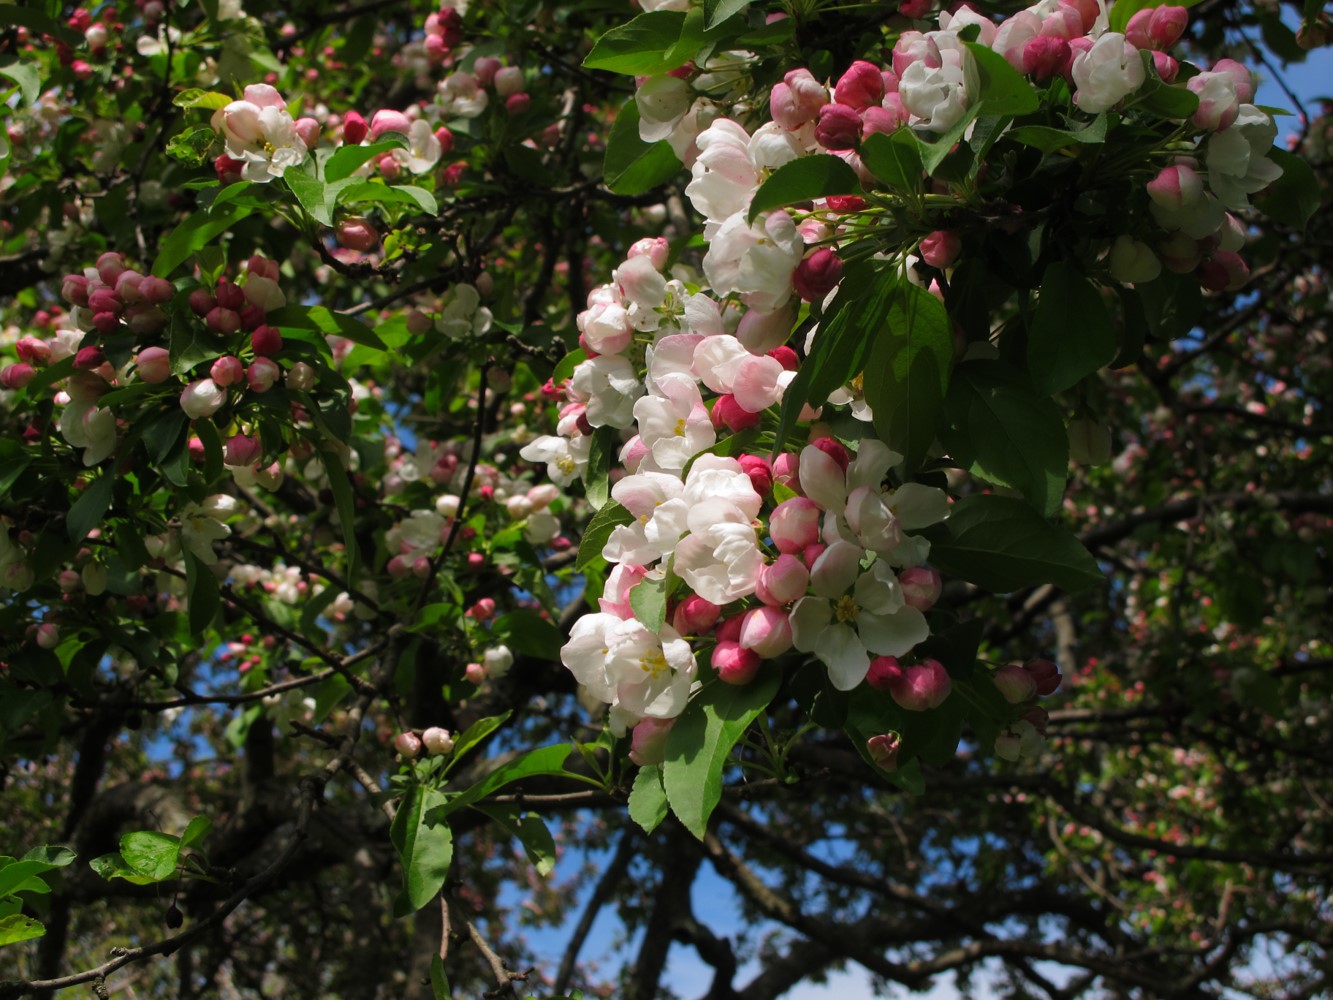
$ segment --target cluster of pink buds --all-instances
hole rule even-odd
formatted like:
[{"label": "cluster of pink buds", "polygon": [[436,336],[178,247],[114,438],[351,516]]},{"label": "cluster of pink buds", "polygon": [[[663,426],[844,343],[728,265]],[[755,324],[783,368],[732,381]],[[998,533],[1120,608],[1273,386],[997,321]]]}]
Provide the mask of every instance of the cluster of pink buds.
[{"label": "cluster of pink buds", "polygon": [[424,26],[426,36],[424,44],[427,58],[436,63],[444,63],[462,39],[462,19],[457,9],[446,5],[437,12],[427,16]]},{"label": "cluster of pink buds", "polygon": [[[1056,664],[1049,659],[1039,659],[1021,663],[1011,663],[998,668],[993,675],[994,684],[1007,702],[1016,705],[1025,705],[1037,698],[1050,696],[1060,687],[1062,676]],[[996,738],[995,749],[998,756],[1011,761],[1036,755],[1046,734],[1049,719],[1047,711],[1032,703],[1019,719],[1012,723]]]},{"label": "cluster of pink buds", "polygon": [[446,755],[453,751],[455,742],[448,730],[438,727],[428,727],[419,735],[411,730],[398,733],[394,740],[395,749],[404,758],[411,759],[421,755],[423,751],[428,756],[434,757]]},{"label": "cluster of pink buds", "polygon": [[515,66],[505,66],[499,59],[492,57],[483,57],[476,60],[473,71],[477,81],[481,86],[493,88],[498,97],[504,100],[506,113],[516,116],[526,112],[530,105],[530,97],[526,91],[526,81],[522,68]]}]

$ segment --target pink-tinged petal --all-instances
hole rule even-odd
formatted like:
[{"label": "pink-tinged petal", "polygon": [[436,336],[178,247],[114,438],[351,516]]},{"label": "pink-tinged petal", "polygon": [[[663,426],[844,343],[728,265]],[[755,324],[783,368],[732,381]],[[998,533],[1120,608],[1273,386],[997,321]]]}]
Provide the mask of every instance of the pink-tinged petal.
[{"label": "pink-tinged petal", "polygon": [[902,656],[928,637],[929,629],[924,615],[914,608],[904,606],[891,615],[880,615],[864,610],[857,615],[857,628],[866,648],[879,655]]},{"label": "pink-tinged petal", "polygon": [[732,384],[732,389],[736,402],[747,412],[758,413],[777,403],[781,400],[786,383],[791,379],[783,379],[787,372],[778,361],[771,357],[750,355],[738,366]]},{"label": "pink-tinged petal", "polygon": [[815,655],[828,667],[830,680],[836,689],[844,691],[853,689],[863,681],[869,671],[870,659],[865,647],[855,631],[847,624],[835,624],[825,629],[816,641]]},{"label": "pink-tinged petal", "polygon": [[849,591],[855,583],[860,572],[859,562],[862,554],[860,547],[840,540],[830,544],[815,562],[811,570],[811,588],[817,596],[827,599],[836,599]]},{"label": "pink-tinged petal", "polygon": [[824,451],[812,445],[807,445],[800,454],[799,479],[806,496],[825,510],[842,513],[846,502],[845,474],[837,462]]},{"label": "pink-tinged petal", "polygon": [[832,607],[828,601],[817,598],[805,597],[796,603],[790,617],[794,647],[803,652],[813,652],[820,635],[829,625],[832,619]]}]

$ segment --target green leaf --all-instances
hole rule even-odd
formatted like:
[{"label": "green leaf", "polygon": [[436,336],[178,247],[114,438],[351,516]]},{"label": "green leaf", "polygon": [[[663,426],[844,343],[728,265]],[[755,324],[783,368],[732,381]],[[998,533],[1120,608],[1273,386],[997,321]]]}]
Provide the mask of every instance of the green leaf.
[{"label": "green leaf", "polygon": [[208,92],[198,88],[190,88],[179,93],[173,98],[172,102],[175,106],[185,108],[201,108],[209,110],[219,110],[233,102],[233,98],[223,93],[217,92]]},{"label": "green leaf", "polygon": [[119,852],[114,852],[94,859],[89,862],[89,867],[97,874],[108,881],[118,877],[136,885],[143,885],[152,884],[158,880],[138,872],[126,862]]},{"label": "green leaf", "polygon": [[305,211],[316,221],[325,226],[333,226],[332,209],[341,190],[356,182],[346,179],[327,183],[315,174],[314,160],[307,160],[303,165],[287,169],[281,178]]},{"label": "green leaf", "polygon": [[67,531],[71,542],[81,542],[95,528],[101,523],[112,501],[112,496],[117,477],[113,474],[103,474],[89,484],[71,507],[67,519]]},{"label": "green leaf", "polygon": [[632,524],[635,516],[618,502],[612,500],[608,502],[596,512],[589,522],[579,543],[579,550],[574,569],[579,572],[592,561],[601,558],[601,552],[616,526]]},{"label": "green leaf", "polygon": [[882,182],[891,189],[899,193],[912,194],[919,192],[924,174],[921,157],[920,145],[909,130],[899,129],[891,135],[875,133],[867,137],[861,145],[860,152],[863,163]]},{"label": "green leaf", "polygon": [[24,62],[14,55],[7,55],[0,59],[0,74],[14,81],[19,87],[24,103],[31,105],[37,101],[41,92],[41,80],[36,65]]},{"label": "green leaf", "polygon": [[603,170],[606,185],[613,192],[625,195],[643,194],[670,180],[682,169],[682,164],[667,140],[663,139],[653,143],[645,143],[639,136],[640,113],[634,101],[630,99],[618,113],[608,137]]},{"label": "green leaf", "polygon": [[1107,116],[1104,112],[1099,114],[1083,128],[1066,130],[1040,125],[1017,126],[1005,133],[1004,138],[1044,151],[1049,152],[1075,144],[1098,144],[1105,141],[1107,130]]},{"label": "green leaf", "polygon": [[927,291],[906,281],[899,286],[902,294],[894,299],[886,327],[873,341],[863,375],[864,400],[872,408],[875,430],[888,446],[904,456],[908,476],[920,466],[937,437],[937,426],[950,378],[954,353],[950,321],[942,303]]},{"label": "green leaf", "polygon": [[1027,367],[1038,393],[1049,394],[1068,389],[1086,376],[1109,364],[1117,355],[1117,337],[1105,303],[1098,290],[1076,266],[1066,261],[1056,261],[1048,266],[1042,278],[1036,311],[1029,327],[1027,343]]},{"label": "green leaf", "polygon": [[565,355],[558,363],[551,374],[551,380],[554,385],[559,386],[567,379],[571,377],[575,367],[587,359],[586,353],[581,349],[577,349]]},{"label": "green leaf", "polygon": [[559,649],[564,643],[564,636],[556,625],[533,611],[519,610],[506,614],[496,619],[492,628],[492,635],[496,641],[503,642],[516,652],[542,659],[559,661]]},{"label": "green leaf", "polygon": [[190,166],[199,166],[204,162],[217,136],[213,130],[206,126],[189,127],[172,137],[167,144],[165,151],[169,156]]},{"label": "green leaf", "polygon": [[[0,898],[10,895],[31,878],[60,867],[68,866],[76,857],[75,853],[68,848],[43,846],[30,850],[20,859],[7,861],[0,869]],[[7,698],[13,695],[6,693]]]},{"label": "green leaf", "polygon": [[761,212],[830,195],[858,193],[862,190],[854,170],[842,159],[831,154],[820,154],[794,159],[775,170],[756,191],[749,206],[747,219],[752,222]]},{"label": "green leaf", "polygon": [[355,504],[349,476],[338,454],[330,448],[319,453],[324,465],[341,527],[348,562],[347,569],[348,584],[354,585],[359,571],[359,545],[355,531]]},{"label": "green leaf", "polygon": [[988,115],[1022,115],[1036,110],[1040,103],[1037,93],[1031,85],[1004,57],[987,46],[976,42],[964,42],[977,64],[981,82],[980,94],[982,112]]},{"label": "green leaf", "polygon": [[219,214],[208,211],[196,212],[180,224],[162,242],[157,256],[152,267],[152,274],[157,277],[166,278],[193,253],[206,245],[238,222],[251,214],[254,208],[241,204],[232,204]]},{"label": "green leaf", "polygon": [[1066,527],[1047,521],[1021,500],[991,495],[973,495],[954,504],[947,520],[924,533],[931,543],[930,562],[944,573],[960,577],[997,594],[1050,583],[1076,593],[1101,583],[1104,577],[1093,557]]},{"label": "green leaf", "polygon": [[439,210],[437,201],[431,193],[422,188],[411,185],[403,185],[391,186],[378,181],[362,180],[349,183],[335,192],[334,200],[338,204],[380,203],[385,204],[407,204],[415,206],[427,215],[437,215]]},{"label": "green leaf", "polygon": [[667,815],[668,807],[661,766],[656,764],[639,767],[628,801],[629,817],[647,833],[651,834]]},{"label": "green leaf", "polygon": [[680,38],[686,15],[678,11],[652,11],[640,14],[627,23],[611,29],[600,37],[583,63],[585,68],[596,69],[633,76],[649,76],[667,72],[684,64],[691,56],[673,60],[669,51]]},{"label": "green leaf", "polygon": [[208,817],[200,815],[192,818],[181,835],[179,841],[179,849],[183,851],[199,842],[212,831],[212,823]]},{"label": "green leaf", "polygon": [[565,770],[563,764],[573,751],[569,744],[558,744],[529,751],[499,767],[475,784],[458,794],[449,798],[448,802],[433,810],[441,818],[480,801],[506,785],[524,778],[543,775],[555,775],[573,778],[601,787],[599,783]]},{"label": "green leaf", "polygon": [[1282,168],[1284,174],[1254,198],[1254,205],[1271,219],[1302,231],[1320,206],[1320,195],[1318,182],[1311,166],[1302,157],[1275,147],[1268,152],[1268,158]]},{"label": "green leaf", "polygon": [[870,346],[889,316],[901,280],[896,265],[862,260],[847,264],[837,294],[822,318],[810,352],[785,393],[773,449],[776,455],[793,428],[804,405],[821,406],[832,391],[845,384],[861,370]]},{"label": "green leaf", "polygon": [[697,694],[678,718],[668,737],[663,772],[665,790],[672,811],[688,830],[702,841],[711,814],[721,798],[723,772],[732,750],[751,723],[767,706],[777,692],[781,679],[781,671],[767,668],[750,684],[740,686],[714,681]]},{"label": "green leaf", "polygon": [[538,875],[545,877],[554,870],[556,855],[555,845],[551,833],[540,817],[532,813],[523,813],[518,807],[481,804],[473,807],[491,818],[509,835],[519,840]]},{"label": "green leaf", "polygon": [[746,8],[750,0],[704,0],[703,8],[706,27],[711,28]]},{"label": "green leaf", "polygon": [[205,565],[193,552],[186,551],[184,555],[186,566],[188,602],[188,626],[191,634],[197,636],[211,625],[220,607],[220,594],[218,582],[209,566]]},{"label": "green leaf", "polygon": [[0,918],[0,947],[42,937],[46,932],[43,924],[29,916],[17,913]]},{"label": "green leaf", "polygon": [[980,113],[982,108],[982,102],[977,102],[968,108],[960,120],[933,142],[927,142],[916,134],[923,168],[927,176],[934,176],[935,172],[952,151],[954,147],[963,137],[967,129]]},{"label": "green leaf", "polygon": [[138,831],[125,834],[120,841],[120,855],[133,870],[155,882],[169,879],[176,873],[181,845],[178,837],[153,831]]},{"label": "green leaf", "polygon": [[468,752],[483,741],[488,736],[501,727],[512,716],[512,711],[508,711],[500,715],[485,717],[472,724],[460,735],[456,737],[454,751],[449,763],[450,768]]},{"label": "green leaf", "polygon": [[1027,377],[1017,369],[998,361],[975,361],[956,366],[946,398],[945,411],[948,422],[942,433],[943,444],[958,462],[983,479],[1019,490],[1036,509],[1049,516],[1057,510],[1064,492],[1068,462],[1068,442],[1062,414],[1053,401],[1034,392]]},{"label": "green leaf", "polygon": [[609,470],[620,443],[619,434],[615,427],[606,426],[597,428],[592,437],[587,470],[584,479],[585,495],[590,505],[597,511],[608,503],[610,489]]},{"label": "green leaf", "polygon": [[357,319],[321,305],[311,306],[289,305],[266,314],[266,323],[279,328],[303,329],[317,332],[321,334],[341,337],[359,345],[386,352],[388,347],[369,326]]},{"label": "green leaf", "polygon": [[452,859],[453,847],[450,827],[439,817],[432,816],[446,800],[445,794],[437,789],[411,786],[401,801],[391,826],[390,837],[404,869],[405,897],[412,913],[419,910],[433,900],[445,882]]},{"label": "green leaf", "polygon": [[452,994],[447,976],[445,972],[442,957],[437,953],[432,955],[430,977],[433,996],[433,1000],[452,1000]]},{"label": "green leaf", "polygon": [[635,619],[656,635],[664,626],[667,601],[667,580],[663,578],[644,578],[629,591],[629,603],[634,613]]},{"label": "green leaf", "polygon": [[324,176],[327,181],[336,181],[350,176],[365,163],[374,158],[401,146],[400,142],[389,140],[366,145],[344,146],[333,153],[324,165]]}]

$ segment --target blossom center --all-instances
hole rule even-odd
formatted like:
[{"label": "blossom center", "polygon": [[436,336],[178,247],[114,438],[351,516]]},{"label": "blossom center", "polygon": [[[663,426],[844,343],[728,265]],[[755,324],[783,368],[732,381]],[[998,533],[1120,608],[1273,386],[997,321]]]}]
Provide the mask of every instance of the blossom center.
[{"label": "blossom center", "polygon": [[839,623],[848,623],[854,621],[860,609],[851,595],[843,595],[834,606],[834,615]]},{"label": "blossom center", "polygon": [[676,422],[674,429],[674,436],[684,436],[686,432],[686,418],[679,418]]},{"label": "blossom center", "polygon": [[577,466],[575,461],[568,455],[558,457],[555,462],[556,466],[563,475],[572,475],[576,470]]},{"label": "blossom center", "polygon": [[661,649],[647,653],[639,659],[639,665],[644,672],[655,679],[670,668]]}]

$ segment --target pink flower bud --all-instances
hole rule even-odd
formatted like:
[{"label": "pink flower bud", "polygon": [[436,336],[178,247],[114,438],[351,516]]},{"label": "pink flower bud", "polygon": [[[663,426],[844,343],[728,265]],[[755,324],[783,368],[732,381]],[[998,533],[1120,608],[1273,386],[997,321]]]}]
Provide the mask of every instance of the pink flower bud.
[{"label": "pink flower bud", "polygon": [[256,356],[269,357],[281,351],[283,346],[283,340],[279,329],[265,324],[255,329],[251,335],[251,347]]},{"label": "pink flower bud", "polygon": [[747,474],[756,493],[763,497],[767,496],[772,489],[773,481],[772,467],[767,460],[760,456],[744,454],[737,459],[743,471]]},{"label": "pink flower bud", "polygon": [[218,283],[215,290],[215,295],[218,306],[231,310],[238,311],[245,305],[246,299],[244,290],[238,285],[226,278],[221,278]]},{"label": "pink flower bud", "polygon": [[455,743],[449,732],[445,729],[438,727],[429,727],[422,732],[421,741],[427,753],[432,756],[439,756],[453,752]]},{"label": "pink flower bud", "polygon": [[630,759],[639,767],[660,764],[664,761],[667,739],[675,722],[675,718],[669,719],[645,718],[635,725],[631,737]]},{"label": "pink flower bud", "polygon": [[1038,659],[1024,663],[1024,669],[1034,678],[1037,694],[1044,697],[1052,694],[1060,687],[1062,676],[1057,665],[1049,659]]},{"label": "pink flower bud", "polygon": [[222,153],[214,161],[214,169],[220,183],[227,185],[240,182],[243,178],[244,161],[235,159]]},{"label": "pink flower bud", "polygon": [[467,612],[467,615],[475,620],[480,622],[488,620],[495,614],[496,604],[494,600],[488,597],[480,598]]},{"label": "pink flower bud", "polygon": [[473,662],[466,665],[465,670],[465,678],[467,682],[479,686],[485,682],[487,676],[485,668],[482,664]]},{"label": "pink flower bud", "polygon": [[493,79],[493,84],[497,94],[506,97],[523,92],[525,88],[524,74],[521,68],[514,66],[506,66],[497,70]]},{"label": "pink flower bud", "polygon": [[859,142],[862,130],[861,116],[858,112],[843,104],[827,104],[820,109],[815,130],[815,138],[825,150],[838,151],[854,149]]},{"label": "pink flower bud", "polygon": [[645,237],[632,244],[627,253],[627,260],[642,256],[648,258],[656,270],[661,271],[665,268],[668,260],[670,248],[669,243],[664,237]]},{"label": "pink flower bud", "polygon": [[398,179],[401,173],[401,166],[396,159],[391,156],[386,154],[378,159],[376,162],[381,175],[386,181],[392,182]]},{"label": "pink flower bud", "polygon": [[241,327],[241,319],[239,313],[234,310],[218,306],[211,309],[205,318],[205,324],[212,332],[224,335],[230,335],[239,331]]},{"label": "pink flower bud", "polygon": [[1064,38],[1040,35],[1026,42],[1022,54],[1022,61],[1024,72],[1039,81],[1044,81],[1067,73],[1072,60],[1073,54],[1069,41]]},{"label": "pink flower bud", "polygon": [[761,422],[762,414],[750,412],[741,407],[732,394],[724,394],[716,400],[709,414],[714,427],[719,430],[726,429],[734,433],[756,426]]},{"label": "pink flower bud", "polygon": [[140,379],[146,382],[155,384],[163,382],[172,376],[169,353],[166,349],[159,347],[149,347],[140,351],[135,360]]},{"label": "pink flower bud", "polygon": [[36,371],[33,366],[24,362],[13,363],[0,370],[0,385],[7,389],[17,389],[22,388],[30,383],[36,375]]},{"label": "pink flower bud", "polygon": [[917,665],[903,668],[895,658],[885,656],[872,659],[867,680],[876,690],[886,690],[900,707],[910,711],[921,711],[937,707],[946,699],[951,690],[951,681],[945,667],[936,660],[928,659]]},{"label": "pink flower bud", "polygon": [[794,312],[789,308],[781,308],[772,312],[747,311],[738,324],[736,336],[747,349],[755,353],[764,353],[784,343],[791,333],[794,319]]},{"label": "pink flower bud", "polygon": [[764,658],[776,657],[792,648],[792,632],[789,612],[775,607],[764,606],[752,609],[743,615],[739,642],[742,648],[752,650]]},{"label": "pink flower bud", "polygon": [[814,543],[801,550],[801,559],[808,569],[812,569],[815,563],[828,547],[823,543]]},{"label": "pink flower bud", "polygon": [[294,127],[297,134],[307,149],[313,149],[318,145],[322,131],[320,123],[312,117],[303,117],[295,120]]},{"label": "pink flower bud", "polygon": [[894,771],[897,767],[897,760],[901,745],[901,739],[897,733],[886,733],[869,738],[866,744],[867,752],[876,765],[886,771]]},{"label": "pink flower bud", "polygon": [[74,369],[84,371],[91,371],[98,368],[107,361],[100,347],[93,346],[79,348],[74,359]]},{"label": "pink flower bud", "polygon": [[817,543],[819,536],[819,523],[821,511],[817,504],[807,498],[798,496],[784,501],[775,508],[770,518],[769,531],[774,544],[781,553],[794,554],[801,553],[807,546]]},{"label": "pink flower bud", "polygon": [[1179,62],[1165,53],[1154,51],[1152,55],[1155,72],[1166,83],[1172,83],[1177,78],[1179,71]]},{"label": "pink flower bud", "polygon": [[797,130],[817,116],[820,108],[829,102],[828,91],[808,70],[804,68],[790,71],[785,76],[784,81],[775,85],[770,96],[770,116],[782,127],[790,131]]},{"label": "pink flower bud", "polygon": [[1037,685],[1035,680],[1020,664],[1010,663],[999,668],[993,675],[994,684],[1006,701],[1012,704],[1019,704],[1035,697],[1037,693]]},{"label": "pink flower bud", "polygon": [[1186,87],[1199,98],[1199,104],[1190,121],[1198,128],[1219,131],[1229,128],[1238,116],[1241,102],[1234,76],[1226,72],[1201,72],[1187,81]]},{"label": "pink flower bud", "polygon": [[1240,256],[1233,252],[1218,250],[1200,264],[1198,270],[1199,283],[1204,290],[1216,292],[1233,292],[1238,290],[1248,282],[1250,275],[1249,267]]},{"label": "pink flower bud", "polygon": [[739,686],[749,683],[757,673],[762,663],[761,655],[753,650],[745,648],[735,641],[719,641],[712,654],[711,662],[722,682]]},{"label": "pink flower bud", "polygon": [[1177,164],[1162,169],[1155,178],[1146,185],[1148,193],[1153,202],[1164,209],[1175,210],[1198,203],[1204,196],[1203,181],[1191,167],[1183,164]]},{"label": "pink flower bud", "polygon": [[111,312],[97,312],[93,318],[93,326],[99,332],[105,334],[111,334],[117,331],[119,324],[119,318],[117,313]]},{"label": "pink flower bud", "polygon": [[1164,6],[1153,9],[1148,30],[1150,44],[1145,46],[1162,52],[1173,47],[1183,34],[1188,24],[1188,9],[1180,6]]},{"label": "pink flower bud", "polygon": [[47,342],[39,338],[31,336],[24,336],[19,339],[15,346],[20,360],[38,366],[43,366],[49,363],[51,351],[50,346]]},{"label": "pink flower bud", "polygon": [[88,279],[82,275],[67,275],[62,279],[61,294],[66,301],[73,305],[88,306]]},{"label": "pink flower bud", "polygon": [[201,287],[191,291],[187,300],[190,309],[196,316],[204,317],[217,306],[217,299],[206,289]]},{"label": "pink flower bud", "polygon": [[770,564],[761,569],[755,595],[765,604],[776,607],[788,605],[805,595],[809,584],[809,571],[799,557],[794,554],[783,552]]},{"label": "pink flower bud", "polygon": [[94,312],[110,312],[119,316],[125,306],[120,298],[112,288],[102,287],[91,291],[88,296],[88,307]]},{"label": "pink flower bud", "polygon": [[336,231],[336,237],[339,244],[346,248],[360,252],[368,252],[374,250],[379,244],[379,235],[376,229],[363,218],[352,218],[341,221]]},{"label": "pink flower bud", "polygon": [[260,357],[251,363],[246,371],[247,384],[253,391],[262,393],[271,388],[277,380],[281,371],[278,365],[268,358]]},{"label": "pink flower bud", "polygon": [[738,643],[742,624],[742,616],[735,615],[722,621],[717,627],[715,633],[718,642],[727,642]]},{"label": "pink flower bud", "polygon": [[834,89],[834,99],[837,103],[859,111],[871,106],[879,104],[884,95],[884,80],[880,69],[867,61],[856,60],[837,82]]},{"label": "pink flower bud", "polygon": [[410,133],[411,121],[402,111],[382,109],[375,112],[371,119],[370,130],[372,141],[377,141],[387,132],[396,132],[406,134]]},{"label": "pink flower bud", "polygon": [[226,355],[216,360],[210,368],[210,376],[217,385],[226,387],[241,381],[244,377],[245,371],[242,362],[234,356]]},{"label": "pink flower bud", "polygon": [[957,260],[962,248],[962,239],[956,232],[949,230],[938,230],[921,239],[920,248],[921,258],[928,264],[939,269],[947,268]]},{"label": "pink flower bud", "polygon": [[453,133],[445,126],[441,125],[435,130],[434,135],[441,147],[441,156],[447,156],[453,150],[455,142]]},{"label": "pink flower bud", "polygon": [[316,373],[314,368],[306,362],[296,362],[290,368],[286,377],[286,386],[293,391],[308,392],[313,388],[316,382]]},{"label": "pink flower bud", "polygon": [[843,269],[843,263],[833,250],[823,246],[803,259],[797,266],[793,275],[793,286],[800,298],[806,301],[821,301],[839,282]]},{"label": "pink flower bud", "polygon": [[929,610],[939,598],[942,591],[942,579],[938,571],[927,567],[912,567],[903,571],[899,576],[899,582],[902,588],[905,604],[923,612]]},{"label": "pink flower bud", "polygon": [[415,758],[422,750],[422,740],[413,732],[400,732],[395,738],[394,743],[395,748],[399,754],[406,758]]},{"label": "pink flower bud", "polygon": [[672,617],[672,626],[683,635],[703,635],[713,628],[720,616],[721,608],[697,595],[691,595],[678,605]]},{"label": "pink flower bud", "polygon": [[57,647],[60,641],[59,625],[47,622],[38,626],[35,637],[36,644],[43,649],[51,650]]},{"label": "pink flower bud", "polygon": [[152,276],[146,276],[140,281],[138,289],[143,301],[153,304],[163,304],[172,300],[175,294],[175,286],[168,280]]},{"label": "pink flower bud", "polygon": [[210,416],[218,410],[225,403],[227,395],[226,390],[209,379],[202,379],[189,383],[183,390],[180,397],[180,406],[190,419],[198,419]]},{"label": "pink flower bud", "polygon": [[227,440],[224,450],[224,465],[237,467],[250,466],[256,464],[262,456],[262,445],[257,438],[237,433]]},{"label": "pink flower bud", "polygon": [[505,109],[507,114],[515,117],[524,114],[529,108],[531,104],[531,96],[525,93],[517,93],[511,95],[505,99]]},{"label": "pink flower bud", "polygon": [[1243,64],[1234,59],[1224,58],[1215,63],[1211,72],[1228,74],[1233,80],[1238,100],[1242,103],[1252,103],[1256,92],[1254,76],[1250,69]]},{"label": "pink flower bud", "polygon": [[499,59],[494,57],[485,56],[474,60],[473,74],[480,86],[485,87],[490,86],[494,81],[497,74],[503,65]]},{"label": "pink flower bud", "polygon": [[369,128],[363,116],[358,111],[348,111],[343,118],[342,133],[344,143],[348,145],[360,145],[368,133]]},{"label": "pink flower bud", "polygon": [[892,134],[902,127],[910,118],[910,113],[905,110],[897,93],[886,96],[886,106],[872,106],[862,111],[862,140],[873,134]]},{"label": "pink flower bud", "polygon": [[850,463],[850,456],[845,447],[835,439],[825,436],[811,442],[811,446],[818,449],[830,457],[839,467],[845,473]]}]

